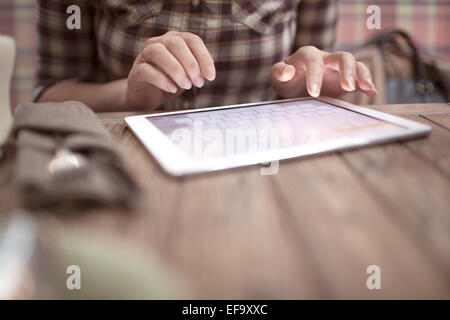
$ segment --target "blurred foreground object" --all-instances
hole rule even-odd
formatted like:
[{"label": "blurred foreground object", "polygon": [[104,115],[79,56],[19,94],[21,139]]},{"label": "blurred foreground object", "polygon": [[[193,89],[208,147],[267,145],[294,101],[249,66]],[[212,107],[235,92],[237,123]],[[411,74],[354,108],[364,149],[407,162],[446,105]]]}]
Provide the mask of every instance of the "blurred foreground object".
[{"label": "blurred foreground object", "polygon": [[35,290],[34,282],[30,267],[33,255],[36,247],[37,235],[37,230],[35,222],[31,215],[21,209],[16,209],[11,214],[11,219],[4,232],[0,232],[0,300],[13,299],[29,299],[34,296]]},{"label": "blurred foreground object", "polygon": [[[49,261],[53,261],[53,265],[49,267],[51,271],[51,277],[47,276],[48,281],[56,292],[56,297],[62,299],[181,299],[186,298],[188,293],[186,284],[178,274],[157,255],[149,250],[141,251],[142,248],[123,241],[114,236],[103,234],[93,230],[78,228],[71,228],[62,232],[53,232],[53,236],[46,237],[49,233],[47,232],[43,244]],[[71,274],[69,266],[73,266],[80,271],[80,289],[69,289],[68,284]],[[40,298],[48,298],[44,296]]]},{"label": "blurred foreground object", "polygon": [[6,36],[0,35],[0,107],[0,146],[4,143],[9,133],[11,127],[12,121],[11,109],[10,100],[10,86],[15,57],[15,43],[13,39]]},{"label": "blurred foreground object", "polygon": [[[106,234],[85,228],[66,228],[57,218],[50,216],[38,216],[21,209],[16,209],[2,214],[0,222],[0,300],[23,299],[180,299],[186,297],[187,287],[179,275],[150,250],[141,251],[139,247]],[[71,279],[78,275],[80,285],[75,288],[71,285]],[[76,275],[71,274],[74,269],[80,272]],[[5,215],[9,218],[8,223],[4,222]]]},{"label": "blurred foreground object", "polygon": [[79,102],[71,101],[62,103],[29,103],[19,105],[15,110],[12,134],[4,148],[5,156],[0,171],[0,183],[3,187],[15,190],[19,198],[17,206],[23,207],[29,210],[52,209],[65,212],[73,211],[77,212],[88,207],[99,206],[131,208],[138,200],[139,190],[128,170],[126,159],[119,146],[91,109]]}]

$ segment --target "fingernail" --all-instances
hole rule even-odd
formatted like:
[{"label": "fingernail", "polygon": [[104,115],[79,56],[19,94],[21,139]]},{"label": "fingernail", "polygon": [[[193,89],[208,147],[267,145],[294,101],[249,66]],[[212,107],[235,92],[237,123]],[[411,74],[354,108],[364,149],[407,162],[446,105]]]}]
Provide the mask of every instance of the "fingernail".
[{"label": "fingernail", "polygon": [[200,76],[197,76],[194,80],[194,85],[199,88],[203,87],[204,83],[204,79],[203,77],[199,75]]},{"label": "fingernail", "polygon": [[173,84],[168,84],[166,88],[166,91],[174,94],[178,91],[177,90],[176,86],[172,85]]},{"label": "fingernail", "polygon": [[279,80],[285,82],[289,81],[290,80],[294,77],[295,73],[295,69],[293,70],[292,66],[286,65],[281,72],[280,77],[279,75]]},{"label": "fingernail", "polygon": [[190,80],[185,76],[181,79],[180,83],[182,88],[183,88],[188,90],[192,88],[192,84]]},{"label": "fingernail", "polygon": [[367,91],[373,90],[373,86],[369,83],[368,83],[363,82],[359,83],[359,86],[362,90]]},{"label": "fingernail", "polygon": [[320,93],[319,88],[319,84],[317,82],[313,82],[311,86],[311,95],[315,97],[318,97]]},{"label": "fingernail", "polygon": [[215,69],[213,66],[210,66],[206,68],[206,73],[205,77],[210,81],[213,81],[214,80],[216,76]]},{"label": "fingernail", "polygon": [[352,75],[348,75],[347,77],[347,81],[349,86],[351,90],[355,90],[355,80],[353,76]]}]

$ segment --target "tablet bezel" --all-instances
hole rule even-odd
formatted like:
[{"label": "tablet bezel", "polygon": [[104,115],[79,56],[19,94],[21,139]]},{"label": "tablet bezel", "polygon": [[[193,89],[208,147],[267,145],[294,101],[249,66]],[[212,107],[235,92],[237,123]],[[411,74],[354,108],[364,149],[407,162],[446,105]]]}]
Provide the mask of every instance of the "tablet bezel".
[{"label": "tablet bezel", "polygon": [[[431,127],[420,123],[342,101],[334,98],[324,97],[315,98],[309,97],[285,99],[264,102],[250,103],[177,111],[131,116],[124,119],[129,127],[149,151],[165,171],[174,176],[180,176],[198,173],[214,171],[292,158],[309,156],[322,153],[356,148],[364,146],[424,136],[431,132]],[[293,101],[311,100],[312,99],[320,101],[401,126],[406,129],[400,132],[383,133],[369,139],[365,138],[334,141],[326,143],[322,142],[316,145],[295,146],[287,149],[240,156],[227,157],[226,161],[221,159],[194,160],[182,152],[169,138],[150,122],[146,118],[178,114],[237,108]]]}]

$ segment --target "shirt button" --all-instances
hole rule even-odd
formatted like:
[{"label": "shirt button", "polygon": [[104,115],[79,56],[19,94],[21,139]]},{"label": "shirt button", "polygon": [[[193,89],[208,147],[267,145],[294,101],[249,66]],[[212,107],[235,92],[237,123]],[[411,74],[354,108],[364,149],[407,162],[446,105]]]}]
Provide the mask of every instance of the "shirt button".
[{"label": "shirt button", "polygon": [[200,0],[192,0],[192,4],[195,8],[196,7],[200,4]]}]

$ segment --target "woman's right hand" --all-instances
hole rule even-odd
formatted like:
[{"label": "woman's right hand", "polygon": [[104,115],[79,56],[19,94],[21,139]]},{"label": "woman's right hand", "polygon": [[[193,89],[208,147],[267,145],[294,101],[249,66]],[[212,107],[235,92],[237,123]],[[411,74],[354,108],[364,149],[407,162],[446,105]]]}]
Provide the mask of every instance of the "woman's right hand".
[{"label": "woman's right hand", "polygon": [[127,84],[127,103],[129,107],[133,107],[156,108],[169,98],[171,95],[180,93],[184,90],[188,90],[195,86],[201,88],[204,84],[205,78],[210,81],[214,80],[216,73],[214,62],[208,50],[200,37],[191,33],[183,32],[170,31],[161,36],[150,38],[146,41],[145,47],[136,58],[128,77]]}]

